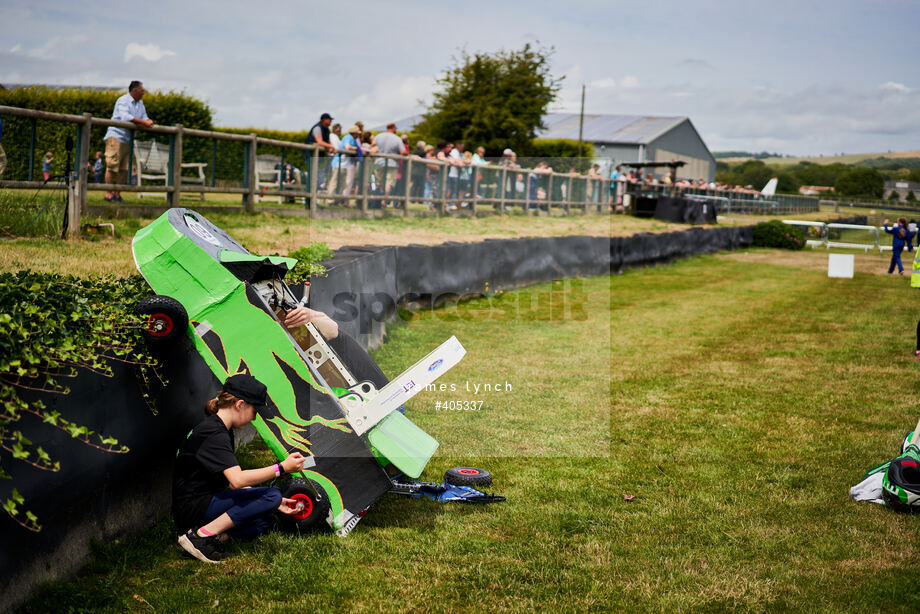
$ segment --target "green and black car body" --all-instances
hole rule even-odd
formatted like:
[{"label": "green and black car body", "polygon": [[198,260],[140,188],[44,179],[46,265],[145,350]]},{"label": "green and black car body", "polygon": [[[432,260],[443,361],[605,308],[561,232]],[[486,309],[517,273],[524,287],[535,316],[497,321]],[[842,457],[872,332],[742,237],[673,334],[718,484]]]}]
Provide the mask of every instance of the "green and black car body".
[{"label": "green and black car body", "polygon": [[297,262],[291,258],[255,256],[197,212],[176,207],[136,233],[132,246],[136,266],[157,295],[168,296],[181,304],[188,316],[187,334],[201,357],[219,381],[237,372],[247,372],[267,385],[269,403],[254,420],[253,426],[279,460],[298,450],[309,458],[301,475],[328,503],[328,512],[322,520],[341,535],[347,534],[373,502],[393,487],[384,467],[391,463],[406,476],[418,477],[439,444],[401,413],[392,410],[367,429],[356,429],[345,404],[361,405],[361,384],[347,387],[326,381],[316,363],[282,325],[277,314],[279,293],[288,293],[281,300],[295,301],[282,277]]}]

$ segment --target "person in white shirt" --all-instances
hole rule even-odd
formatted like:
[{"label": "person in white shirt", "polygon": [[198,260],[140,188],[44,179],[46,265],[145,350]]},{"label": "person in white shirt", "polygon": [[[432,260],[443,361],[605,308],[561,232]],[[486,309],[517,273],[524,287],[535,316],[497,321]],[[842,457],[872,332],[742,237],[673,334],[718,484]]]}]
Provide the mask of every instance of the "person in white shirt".
[{"label": "person in white shirt", "polygon": [[[399,161],[391,158],[378,157],[374,160],[376,185],[382,191],[385,196],[389,196],[397,180]],[[396,123],[387,123],[386,131],[377,135],[375,141],[378,153],[394,155],[402,155],[404,151],[404,145],[401,138],[396,133]]]},{"label": "person in white shirt", "polygon": [[[117,183],[122,184],[126,182],[129,160],[129,149],[130,137],[128,129],[110,126],[105,135],[106,172],[105,180],[108,184]],[[151,127],[154,123],[148,116],[142,100],[145,93],[142,82],[134,80],[130,82],[128,93],[118,98],[113,111],[112,120],[131,122],[138,126]],[[104,200],[111,202],[124,202],[119,191],[107,191]]]},{"label": "person in white shirt", "polygon": [[[340,182],[340,155],[336,153],[331,160],[326,182],[327,188],[327,192],[331,195],[337,194]],[[335,152],[339,152],[342,148],[341,134],[342,128],[339,123],[332,124],[329,140]]]}]

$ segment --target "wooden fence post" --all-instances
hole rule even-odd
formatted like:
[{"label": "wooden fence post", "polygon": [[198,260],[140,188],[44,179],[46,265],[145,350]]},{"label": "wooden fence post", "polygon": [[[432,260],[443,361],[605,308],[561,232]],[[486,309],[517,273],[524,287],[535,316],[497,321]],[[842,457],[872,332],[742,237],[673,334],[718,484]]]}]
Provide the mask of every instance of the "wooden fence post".
[{"label": "wooden fence post", "polygon": [[87,200],[88,168],[90,147],[91,131],[92,126],[91,122],[92,116],[90,113],[83,113],[83,123],[80,127],[81,132],[80,147],[77,158],[77,180],[79,192],[78,197],[78,210],[81,215],[86,213],[87,209]]},{"label": "wooden fence post", "polygon": [[501,172],[500,194],[499,207],[499,211],[502,216],[505,212],[505,199],[506,185],[507,167],[503,166]]},{"label": "wooden fence post", "polygon": [[470,205],[470,209],[473,217],[475,218],[477,214],[477,202],[479,187],[479,174],[480,167],[471,164],[471,184]]},{"label": "wooden fence post", "polygon": [[406,162],[403,168],[404,189],[403,214],[404,217],[408,215],[409,202],[410,198],[411,184],[412,156],[410,155],[406,157]]},{"label": "wooden fence post", "polygon": [[244,196],[243,205],[246,212],[254,212],[256,184],[257,134],[255,133],[250,133],[250,141],[248,144],[248,153],[246,173],[246,182],[247,192]]},{"label": "wooden fence post", "polygon": [[312,155],[310,161],[310,194],[309,209],[311,217],[315,217],[317,208],[317,198],[319,189],[319,158],[321,151],[317,148],[312,151]]},{"label": "wooden fence post", "polygon": [[177,132],[173,135],[171,140],[170,163],[170,184],[174,190],[168,194],[167,199],[172,208],[180,207],[182,175],[183,135],[183,128],[182,124],[176,124]]},{"label": "wooden fence post", "polygon": [[440,191],[439,214],[443,216],[447,214],[447,186],[448,166],[445,165],[440,167]]},{"label": "wooden fence post", "polygon": [[361,162],[362,166],[360,175],[361,187],[361,193],[360,208],[362,213],[366,214],[368,210],[369,190],[369,168],[372,163],[372,160],[369,154],[365,154]]}]

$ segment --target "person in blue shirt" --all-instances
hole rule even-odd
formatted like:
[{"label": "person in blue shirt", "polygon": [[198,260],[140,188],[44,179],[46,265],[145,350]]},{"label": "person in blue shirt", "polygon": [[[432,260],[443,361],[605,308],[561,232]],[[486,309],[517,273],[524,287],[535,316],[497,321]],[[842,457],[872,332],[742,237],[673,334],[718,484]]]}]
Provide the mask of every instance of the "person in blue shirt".
[{"label": "person in blue shirt", "polygon": [[[129,149],[130,137],[128,129],[110,126],[105,135],[105,152],[106,162],[105,181],[109,184],[117,183],[124,184],[128,176]],[[130,81],[128,92],[117,99],[113,112],[112,119],[124,122],[129,122],[140,127],[151,127],[154,123],[148,116],[142,99],[145,93],[142,81]],[[106,192],[104,200],[111,202],[125,202],[118,191]]]},{"label": "person in blue shirt", "polygon": [[892,255],[888,273],[892,274],[896,264],[900,275],[902,275],[904,268],[901,259],[901,253],[906,246],[912,252],[912,239],[916,233],[911,232],[905,218],[898,218],[898,224],[889,229],[888,224],[889,222],[886,218],[883,223],[884,231],[892,236]]}]

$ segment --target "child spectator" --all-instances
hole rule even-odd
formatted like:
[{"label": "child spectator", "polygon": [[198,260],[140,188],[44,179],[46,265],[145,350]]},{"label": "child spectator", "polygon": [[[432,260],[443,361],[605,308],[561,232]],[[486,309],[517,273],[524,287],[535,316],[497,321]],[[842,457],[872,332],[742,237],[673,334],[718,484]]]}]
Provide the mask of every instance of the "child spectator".
[{"label": "child spectator", "polygon": [[911,252],[912,250],[911,244],[914,233],[909,230],[906,219],[902,217],[898,219],[898,224],[889,229],[887,219],[884,220],[883,224],[885,232],[892,235],[892,255],[888,273],[892,274],[896,264],[900,275],[903,275],[904,268],[901,259],[901,253],[906,245]]},{"label": "child spectator", "polygon": [[54,159],[52,153],[49,151],[46,153],[42,163],[42,172],[44,181],[46,182],[50,179],[51,165]]},{"label": "child spectator", "polygon": [[101,151],[97,151],[95,155],[95,161],[92,167],[95,183],[102,183],[103,181],[104,170],[103,165],[103,155]]}]

